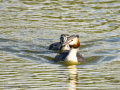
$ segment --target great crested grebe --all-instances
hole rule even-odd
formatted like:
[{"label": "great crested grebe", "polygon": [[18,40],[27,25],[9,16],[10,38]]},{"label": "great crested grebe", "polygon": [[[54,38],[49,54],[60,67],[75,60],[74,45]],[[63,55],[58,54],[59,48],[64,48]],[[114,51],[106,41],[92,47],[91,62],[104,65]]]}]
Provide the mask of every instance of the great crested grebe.
[{"label": "great crested grebe", "polygon": [[67,39],[68,36],[69,38],[69,34],[61,34],[60,38],[60,42],[57,42],[53,43],[49,46],[49,50],[70,50],[70,47],[67,45],[63,45],[62,47],[62,45]]},{"label": "great crested grebe", "polygon": [[63,45],[70,44],[68,45],[72,48],[70,50],[66,50],[56,55],[55,59],[53,60],[56,62],[70,61],[78,63],[85,62],[85,60],[82,56],[81,54],[77,53],[78,49],[79,49],[80,43],[78,37],[79,39],[79,35],[74,35],[70,36],[66,39],[68,40],[61,45]]}]

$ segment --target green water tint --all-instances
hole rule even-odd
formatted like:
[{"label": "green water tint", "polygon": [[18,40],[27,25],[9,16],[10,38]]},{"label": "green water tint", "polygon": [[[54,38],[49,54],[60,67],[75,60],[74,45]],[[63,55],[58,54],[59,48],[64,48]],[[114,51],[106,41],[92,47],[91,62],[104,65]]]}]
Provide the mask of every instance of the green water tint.
[{"label": "green water tint", "polygon": [[[119,90],[120,88],[120,44],[120,12],[119,7],[120,9],[120,4],[119,0],[80,0],[82,1],[74,0],[75,1],[67,0],[60,1],[54,0],[49,1],[47,0],[36,0],[32,1],[28,0],[17,0],[11,1],[1,0],[0,3],[0,67],[1,65],[0,72],[0,90],[4,90],[8,89],[10,90],[17,89],[15,90],[22,89],[20,90],[38,89],[45,90],[50,89],[54,89],[59,90],[57,89],[84,90]],[[78,52],[86,59],[86,63],[80,64],[68,65],[69,63],[66,64],[56,63],[53,61],[55,56],[60,52],[58,51],[52,51],[48,50],[48,47],[51,43],[59,41],[60,34],[71,34],[69,35],[77,34],[81,37],[79,38],[81,45]]]},{"label": "green water tint", "polygon": [[66,61],[62,62],[58,62],[66,66],[77,65],[81,65],[86,63],[87,62],[83,63],[79,63],[71,61]]}]

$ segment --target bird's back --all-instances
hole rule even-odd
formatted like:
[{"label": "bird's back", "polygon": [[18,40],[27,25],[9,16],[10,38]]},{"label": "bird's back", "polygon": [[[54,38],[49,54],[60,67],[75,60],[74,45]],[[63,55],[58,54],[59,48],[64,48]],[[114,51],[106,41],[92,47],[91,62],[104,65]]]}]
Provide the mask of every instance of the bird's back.
[{"label": "bird's back", "polygon": [[52,43],[49,47],[49,50],[59,50],[61,46],[61,43],[59,42],[54,42],[56,43]]},{"label": "bird's back", "polygon": [[85,60],[81,54],[77,53],[77,59],[79,63],[83,62],[84,64]]},{"label": "bird's back", "polygon": [[54,60],[56,62],[61,62],[65,61],[66,58],[69,53],[69,50],[65,50],[65,51],[60,52],[62,53],[57,54]]}]

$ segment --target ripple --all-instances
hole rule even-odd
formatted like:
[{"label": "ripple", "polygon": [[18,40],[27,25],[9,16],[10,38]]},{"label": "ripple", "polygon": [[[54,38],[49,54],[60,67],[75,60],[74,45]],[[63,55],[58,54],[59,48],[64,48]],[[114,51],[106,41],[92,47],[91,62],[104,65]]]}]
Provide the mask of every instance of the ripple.
[{"label": "ripple", "polygon": [[[0,4],[0,64],[0,76],[1,83],[0,88],[1,90],[8,89],[14,89],[8,86],[13,86],[15,90],[19,88],[22,89],[66,89],[74,90],[81,89],[85,90],[90,89],[90,90],[97,89],[103,90],[104,89],[108,90],[119,89],[120,79],[119,75],[120,75],[119,71],[120,67],[119,61],[120,55],[120,47],[119,49],[120,41],[120,29],[119,31],[120,22],[119,17],[120,19],[120,2],[117,0],[86,0],[82,1],[74,0],[65,0],[61,1],[53,0],[50,1],[46,0],[37,1],[37,0],[32,1],[28,0],[24,0],[10,1],[2,0]],[[53,62],[55,55],[59,53],[56,51],[52,51],[48,50],[48,47],[51,43],[59,41],[60,34],[64,33],[69,33],[70,35],[77,34],[80,36],[80,40],[81,44],[79,52],[83,55],[86,60],[86,63],[82,65],[65,66],[61,64]]]}]

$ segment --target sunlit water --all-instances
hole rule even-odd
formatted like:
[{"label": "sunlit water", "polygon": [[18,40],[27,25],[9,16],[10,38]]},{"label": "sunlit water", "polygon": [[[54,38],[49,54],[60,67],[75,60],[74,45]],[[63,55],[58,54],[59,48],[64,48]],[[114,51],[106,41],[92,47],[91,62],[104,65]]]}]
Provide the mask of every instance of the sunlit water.
[{"label": "sunlit water", "polygon": [[[99,90],[120,90],[120,0],[57,0],[12,0],[0,0],[0,90],[49,90],[47,89],[56,90]],[[85,59],[87,63],[80,65],[76,65],[66,66],[62,64],[56,63],[53,62],[55,56],[59,52],[48,50],[48,46],[52,43],[58,41],[61,34],[66,33],[71,35],[76,34],[80,35],[80,39],[81,45],[79,49],[79,53],[81,53]]]}]

